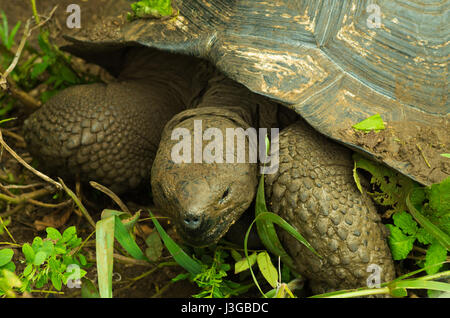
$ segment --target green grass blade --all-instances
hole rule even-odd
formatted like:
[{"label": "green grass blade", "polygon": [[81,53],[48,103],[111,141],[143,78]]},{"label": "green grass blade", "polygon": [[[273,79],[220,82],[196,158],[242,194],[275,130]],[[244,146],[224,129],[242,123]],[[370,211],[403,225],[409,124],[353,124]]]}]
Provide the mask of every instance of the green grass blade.
[{"label": "green grass blade", "polygon": [[20,27],[21,23],[21,21],[18,21],[16,25],[14,27],[9,35],[8,42],[8,47],[6,48],[10,49],[14,43],[14,38],[17,32]]},{"label": "green grass blade", "polygon": [[307,247],[310,251],[320,258],[322,258],[315,250],[297,230],[291,225],[278,215],[274,213],[270,212],[263,212],[256,217],[255,220],[256,222],[258,219],[262,219],[268,222],[275,223],[290,234],[295,238],[301,243]]},{"label": "green grass blade", "polygon": [[115,218],[111,216],[97,222],[96,227],[96,255],[98,278],[99,293],[101,298],[112,298],[112,282],[113,260],[114,231]]},{"label": "green grass blade", "polygon": [[123,224],[117,215],[114,216],[115,220],[114,235],[119,243],[133,258],[141,260],[147,260],[144,254],[135,241],[129,232]]},{"label": "green grass blade", "polygon": [[417,289],[425,289],[441,291],[446,292],[450,292],[450,284],[448,283],[432,281],[422,280],[417,279],[413,280],[407,280],[398,282],[395,284],[395,288]]},{"label": "green grass blade", "polygon": [[430,221],[419,211],[415,207],[411,202],[410,197],[411,191],[406,198],[406,204],[411,214],[418,223],[428,232],[435,238],[448,250],[450,249],[450,237],[444,232],[436,226]]},{"label": "green grass blade", "polygon": [[[269,222],[263,218],[257,218],[256,224],[258,235],[261,241],[266,248],[273,254],[280,257],[283,263],[292,269],[294,268],[294,264],[292,259],[285,250],[282,245],[277,235],[276,230],[272,222]],[[269,212],[266,206],[264,188],[264,175],[262,175],[259,184],[256,198],[255,209],[255,216],[258,217],[262,213]]]},{"label": "green grass blade", "polygon": [[248,262],[249,262],[249,266],[250,272],[255,283],[261,294],[265,297],[267,297],[262,291],[262,290],[258,283],[251,266],[249,259],[247,244],[249,235],[252,227],[259,219],[263,219],[266,221],[277,224],[279,226],[290,234],[317,256],[321,259],[321,257],[308,242],[304,239],[302,235],[298,233],[296,229],[279,216],[271,212],[262,212],[256,217],[250,225],[246,233],[244,240],[244,252]]},{"label": "green grass blade", "polygon": [[1,11],[3,25],[1,28],[1,33],[2,41],[5,47],[7,47],[8,35],[9,31],[8,30],[8,24],[6,15],[4,11]]},{"label": "green grass blade", "polygon": [[171,239],[155,217],[153,215],[150,210],[149,213],[155,226],[169,252],[173,257],[177,263],[190,273],[196,275],[202,272],[202,266],[196,261],[184,252],[184,250],[176,243]]}]

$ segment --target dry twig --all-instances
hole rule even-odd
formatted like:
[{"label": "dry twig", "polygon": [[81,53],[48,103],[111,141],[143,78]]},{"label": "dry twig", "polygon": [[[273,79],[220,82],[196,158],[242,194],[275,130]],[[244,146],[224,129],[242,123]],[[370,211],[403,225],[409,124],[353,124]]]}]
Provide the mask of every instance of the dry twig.
[{"label": "dry twig", "polygon": [[17,64],[24,48],[27,40],[35,29],[39,28],[50,20],[57,8],[57,6],[55,6],[50,13],[48,17],[40,22],[36,25],[30,28],[30,26],[33,18],[29,18],[26,23],[23,35],[13,59],[11,63],[3,74],[0,72],[0,88],[12,94],[16,98],[20,100],[27,106],[35,108],[40,106],[42,104],[36,100],[25,92],[17,88],[13,82],[9,79],[8,81],[8,75],[13,71]]},{"label": "dry twig", "polygon": [[49,183],[50,183],[55,186],[59,191],[63,188],[61,184],[55,181],[46,175],[37,170],[30,165],[21,158],[13,149],[9,147],[5,141],[3,139],[2,133],[0,129],[0,142],[1,146],[5,149],[19,162],[26,168],[36,175],[37,176]]},{"label": "dry twig", "polygon": [[130,210],[128,208],[118,196],[112,191],[106,187],[96,182],[92,181],[89,181],[90,185],[96,189],[104,193],[110,197],[120,208],[123,212],[126,212],[131,214]]}]

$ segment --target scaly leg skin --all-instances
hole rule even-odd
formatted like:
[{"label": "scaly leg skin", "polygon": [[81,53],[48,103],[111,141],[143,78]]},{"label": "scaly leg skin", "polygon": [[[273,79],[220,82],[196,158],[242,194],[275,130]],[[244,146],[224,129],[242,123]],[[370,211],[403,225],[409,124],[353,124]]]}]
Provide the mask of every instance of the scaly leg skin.
[{"label": "scaly leg skin", "polygon": [[72,178],[76,173],[82,181],[94,180],[110,188],[117,193],[132,189],[149,180],[151,164],[155,155],[164,123],[185,106],[182,102],[168,104],[166,101],[170,92],[162,89],[158,90],[136,81],[126,81],[118,83],[81,85],[68,88],[53,97],[40,109],[31,115],[24,124],[24,135],[31,154],[40,160],[41,168],[47,172],[65,178]]},{"label": "scaly leg skin", "polygon": [[[99,83],[75,86],[65,89],[54,96],[43,106],[24,122],[24,135],[31,153],[41,164],[40,168],[51,174],[65,178],[73,178],[76,174],[81,181],[97,181],[117,193],[131,190],[144,183],[148,184],[151,168],[164,126],[174,115],[189,107],[192,101],[206,83],[209,72],[207,65],[188,57],[173,56],[153,50],[137,48],[130,49],[124,58],[126,66],[116,82],[105,84]],[[193,72],[199,77],[191,80]]]},{"label": "scaly leg skin", "polygon": [[273,212],[277,213],[296,228],[323,258],[319,258],[286,232],[280,233],[281,240],[293,258],[300,273],[310,279],[312,291],[316,294],[334,290],[367,287],[367,280],[372,271],[367,271],[370,264],[378,265],[381,270],[381,283],[394,279],[395,273],[391,254],[386,241],[380,218],[370,200],[359,192],[352,177],[353,164],[350,151],[342,146],[327,139],[313,130],[306,123],[299,121],[283,130],[279,138],[279,170],[274,174],[265,176],[267,198]]}]

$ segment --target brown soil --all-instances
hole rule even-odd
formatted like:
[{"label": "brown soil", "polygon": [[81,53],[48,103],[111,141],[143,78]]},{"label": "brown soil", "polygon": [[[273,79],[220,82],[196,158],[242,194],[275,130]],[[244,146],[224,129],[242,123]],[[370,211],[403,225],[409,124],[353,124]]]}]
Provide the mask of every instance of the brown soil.
[{"label": "brown soil", "polygon": [[[91,235],[92,229],[73,204],[57,208],[44,208],[28,202],[20,205],[8,204],[0,200],[0,216],[11,223],[6,227],[18,245],[31,242],[35,236],[46,237],[45,227],[52,226],[62,231],[72,225],[76,226],[78,236],[84,239]],[[186,298],[199,292],[198,288],[187,281],[171,282],[172,278],[185,271],[180,266],[167,266],[155,269],[150,275],[143,275],[156,267],[150,264],[143,265],[129,264],[114,260],[113,296],[129,298],[168,297]],[[53,44],[64,45],[63,34],[73,35],[86,30],[94,24],[115,12],[127,12],[130,2],[107,0],[37,0],[37,10],[43,17],[51,11],[54,6],[58,5],[55,15],[48,23]],[[14,184],[30,185],[34,184],[37,186],[21,190],[15,190],[14,194],[28,193],[42,188],[42,181],[19,164],[15,158],[2,149],[0,153],[0,185],[8,185],[5,179],[8,175],[15,180]],[[32,161],[20,136],[20,124],[27,116],[23,106],[17,103],[11,116],[19,119],[2,126],[3,137],[8,145],[16,151],[18,155],[28,162]],[[16,43],[20,41],[25,21],[33,16],[30,1],[22,0],[18,1],[0,0],[0,8],[7,16],[10,29],[20,20],[23,24],[16,36]],[[94,220],[99,220],[101,211],[106,208],[118,209],[109,199],[101,199],[95,198],[84,197],[86,206]],[[81,20],[82,26],[81,30],[67,28],[66,21],[68,14],[66,10],[67,6],[73,3],[79,4],[81,8]],[[108,75],[100,68],[73,57],[72,61],[77,69],[99,76],[104,80],[108,80]],[[46,293],[33,293],[31,297],[80,297],[80,289],[63,287],[63,295],[53,295]],[[83,250],[89,261],[95,264],[95,237],[94,235]],[[20,274],[24,267],[20,262],[23,258],[20,248],[16,248],[13,259],[17,267],[16,273]],[[52,199],[53,193],[35,198],[41,202],[55,204],[68,198]],[[148,202],[143,202],[133,205],[137,195],[122,198],[129,207],[137,207]],[[88,271],[86,277],[96,283],[96,269],[94,264]],[[37,30],[28,40],[29,45],[37,48]],[[47,87],[43,85],[29,94],[38,99],[39,93]],[[5,233],[0,235],[0,242],[11,242],[10,236]],[[148,230],[153,227],[151,220],[141,224]],[[172,261],[166,250],[162,257],[162,261]],[[136,236],[141,248],[145,246],[142,237]],[[172,231],[170,225],[165,224],[167,231]],[[71,189],[75,189],[75,184],[67,184]],[[42,290],[52,290],[49,285]],[[84,192],[92,191],[85,186]],[[143,278],[134,280],[142,274]],[[0,192],[5,193],[2,186]]]},{"label": "brown soil", "polygon": [[433,127],[425,126],[417,122],[390,122],[386,125],[386,129],[378,132],[373,131],[368,133],[354,130],[353,128],[346,129],[339,132],[339,136],[346,141],[361,147],[375,155],[376,159],[380,160],[390,166],[398,169],[403,173],[426,185],[439,182],[450,176],[450,159],[440,155],[450,152],[450,137],[449,133],[450,129],[448,122],[446,122],[440,127]]}]

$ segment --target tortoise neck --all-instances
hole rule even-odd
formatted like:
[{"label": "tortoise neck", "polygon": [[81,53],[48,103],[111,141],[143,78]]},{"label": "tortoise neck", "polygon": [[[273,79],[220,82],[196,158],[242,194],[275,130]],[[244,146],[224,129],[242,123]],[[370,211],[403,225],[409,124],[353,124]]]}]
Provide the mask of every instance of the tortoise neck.
[{"label": "tortoise neck", "polygon": [[192,108],[195,97],[199,95],[202,90],[206,85],[212,68],[204,61],[193,57],[169,53],[147,48],[130,48],[126,54],[124,62],[124,67],[119,77],[119,80],[137,80],[141,82],[159,90],[168,91],[172,98],[178,99],[185,105],[185,109]]}]

